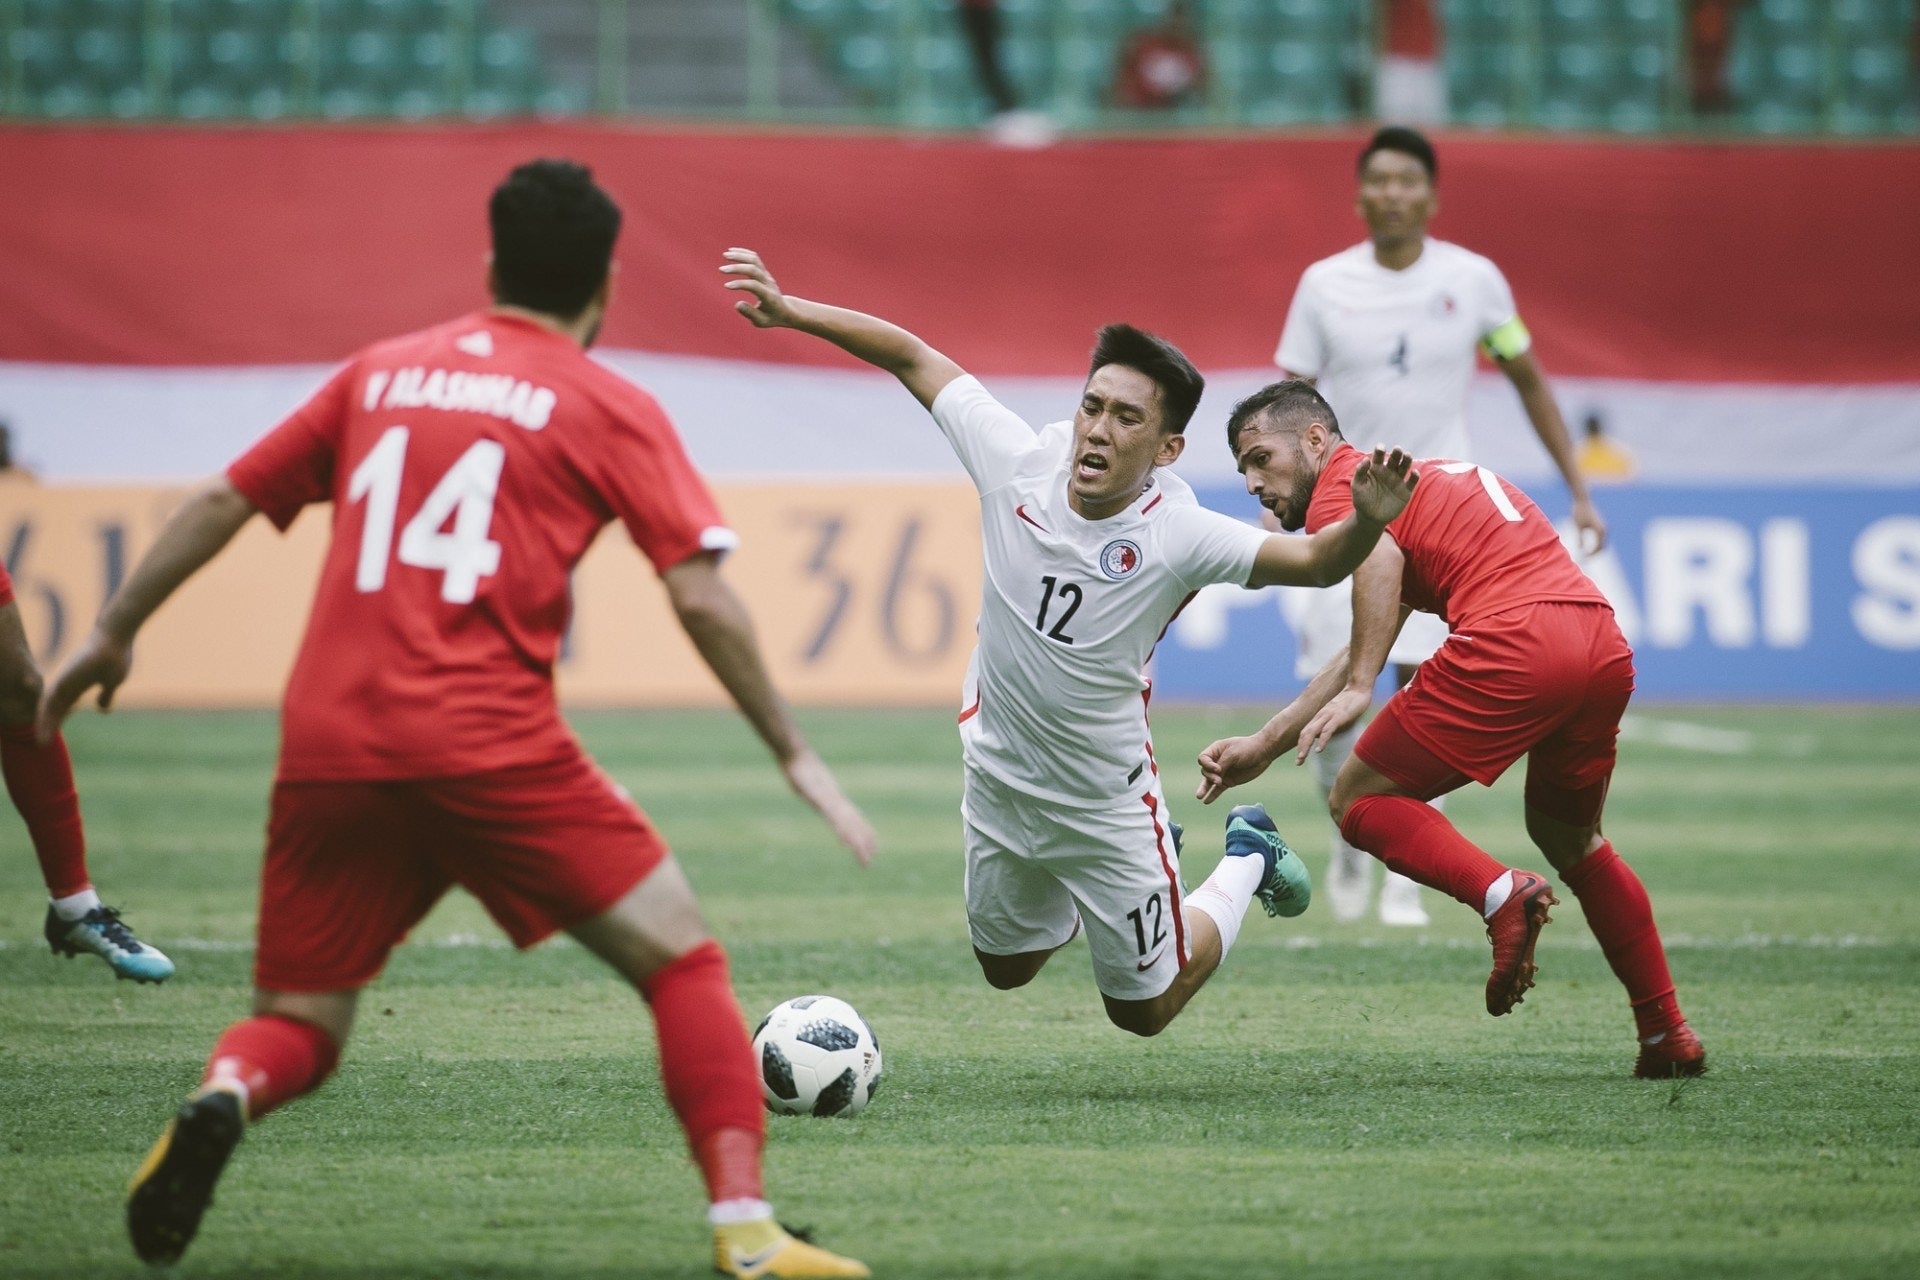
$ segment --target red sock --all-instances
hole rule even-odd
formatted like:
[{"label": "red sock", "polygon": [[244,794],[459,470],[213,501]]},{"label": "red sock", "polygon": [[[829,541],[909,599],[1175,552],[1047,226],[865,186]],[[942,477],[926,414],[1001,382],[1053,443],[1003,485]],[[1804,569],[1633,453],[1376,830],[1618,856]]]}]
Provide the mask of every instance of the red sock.
[{"label": "red sock", "polygon": [[685,1130],[694,1159],[700,1165],[711,1202],[746,1198],[764,1199],[760,1159],[765,1123],[761,1091],[744,1022],[729,983],[727,956],[717,941],[708,941],[656,971],[642,984],[641,992],[653,1011],[666,1096]]},{"label": "red sock", "polygon": [[1648,896],[1641,881],[1607,841],[1561,876],[1577,898],[1608,962],[1628,993],[1639,1033],[1643,1038],[1669,1031],[1683,1020]]},{"label": "red sock", "polygon": [[1378,794],[1363,796],[1348,806],[1340,832],[1349,843],[1380,858],[1390,869],[1469,905],[1478,915],[1484,909],[1487,888],[1509,869],[1466,839],[1444,815],[1427,804],[1407,796]]},{"label": "red sock", "polygon": [[50,897],[66,897],[91,887],[85,860],[84,831],[68,752],[63,737],[57,735],[44,746],[36,741],[32,725],[0,728],[0,768],[9,795],[25,821]]},{"label": "red sock", "polygon": [[203,1084],[218,1075],[233,1075],[248,1087],[247,1118],[254,1122],[281,1105],[317,1089],[338,1065],[339,1047],[329,1034],[312,1023],[277,1015],[254,1016],[227,1028],[216,1042],[203,1077]]}]

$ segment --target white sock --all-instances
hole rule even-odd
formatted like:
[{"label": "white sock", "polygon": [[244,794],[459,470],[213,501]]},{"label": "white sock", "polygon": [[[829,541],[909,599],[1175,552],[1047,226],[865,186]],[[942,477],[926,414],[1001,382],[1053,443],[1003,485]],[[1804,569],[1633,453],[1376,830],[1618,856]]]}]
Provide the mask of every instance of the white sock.
[{"label": "white sock", "polygon": [[1509,871],[1504,872],[1489,885],[1485,893],[1483,912],[1483,918],[1489,919],[1510,897],[1514,888],[1513,874]]},{"label": "white sock", "polygon": [[738,1224],[772,1217],[773,1211],[769,1202],[754,1198],[738,1198],[712,1203],[708,1211],[710,1225],[717,1226]]},{"label": "white sock", "polygon": [[91,911],[101,906],[101,900],[96,890],[91,886],[74,894],[64,897],[51,899],[51,904],[57,916],[64,921],[71,922],[80,920]]},{"label": "white sock", "polygon": [[1206,914],[1215,924],[1219,933],[1223,960],[1235,940],[1255,892],[1265,875],[1265,859],[1254,855],[1233,855],[1222,858],[1210,876],[1188,899],[1188,904]]}]

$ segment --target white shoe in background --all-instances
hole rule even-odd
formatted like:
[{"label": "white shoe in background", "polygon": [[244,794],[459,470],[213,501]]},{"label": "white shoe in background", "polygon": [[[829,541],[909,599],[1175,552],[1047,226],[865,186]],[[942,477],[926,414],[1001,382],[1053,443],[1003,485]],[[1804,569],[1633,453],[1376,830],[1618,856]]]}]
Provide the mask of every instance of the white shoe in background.
[{"label": "white shoe in background", "polygon": [[1429,915],[1421,904],[1420,887],[1418,883],[1400,874],[1388,871],[1384,878],[1380,893],[1378,913],[1381,923],[1392,926],[1423,927],[1430,923]]}]

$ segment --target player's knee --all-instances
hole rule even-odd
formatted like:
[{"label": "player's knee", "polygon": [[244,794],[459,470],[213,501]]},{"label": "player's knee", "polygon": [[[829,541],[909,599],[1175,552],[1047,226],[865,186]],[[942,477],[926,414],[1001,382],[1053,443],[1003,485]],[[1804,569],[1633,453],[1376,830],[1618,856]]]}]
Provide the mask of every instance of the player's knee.
[{"label": "player's knee", "polygon": [[8,669],[0,673],[0,726],[11,727],[26,724],[34,718],[43,689],[43,678],[31,664],[7,664]]},{"label": "player's knee", "polygon": [[975,955],[985,979],[989,985],[998,990],[1012,990],[1028,985],[1037,974],[1038,968],[1026,962],[1026,957],[1008,957],[989,954],[976,950]]},{"label": "player's knee", "polygon": [[1122,1002],[1108,1001],[1106,1008],[1109,1019],[1116,1027],[1144,1038],[1152,1038],[1161,1033],[1173,1020],[1173,1011],[1165,1009],[1157,1002]]}]

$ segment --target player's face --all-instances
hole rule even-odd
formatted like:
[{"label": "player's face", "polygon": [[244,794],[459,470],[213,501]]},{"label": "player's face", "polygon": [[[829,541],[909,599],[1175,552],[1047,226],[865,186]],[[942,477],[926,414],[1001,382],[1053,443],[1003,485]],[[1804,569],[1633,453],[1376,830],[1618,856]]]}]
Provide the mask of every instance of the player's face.
[{"label": "player's face", "polygon": [[1171,464],[1179,455],[1185,437],[1163,433],[1162,394],[1159,385],[1141,371],[1112,363],[1097,370],[1088,381],[1075,417],[1072,467],[1069,476],[1069,495],[1076,510],[1089,519],[1102,519],[1124,510],[1143,490],[1156,466]]},{"label": "player's face", "polygon": [[1417,159],[1403,152],[1380,150],[1369,156],[1359,178],[1358,208],[1369,229],[1370,238],[1377,244],[1392,244],[1422,237],[1436,207],[1435,190],[1424,165]]},{"label": "player's face", "polygon": [[1258,429],[1251,423],[1241,431],[1237,465],[1245,479],[1247,491],[1276,518],[1286,531],[1298,531],[1304,526],[1320,465],[1306,450],[1300,433]]}]

